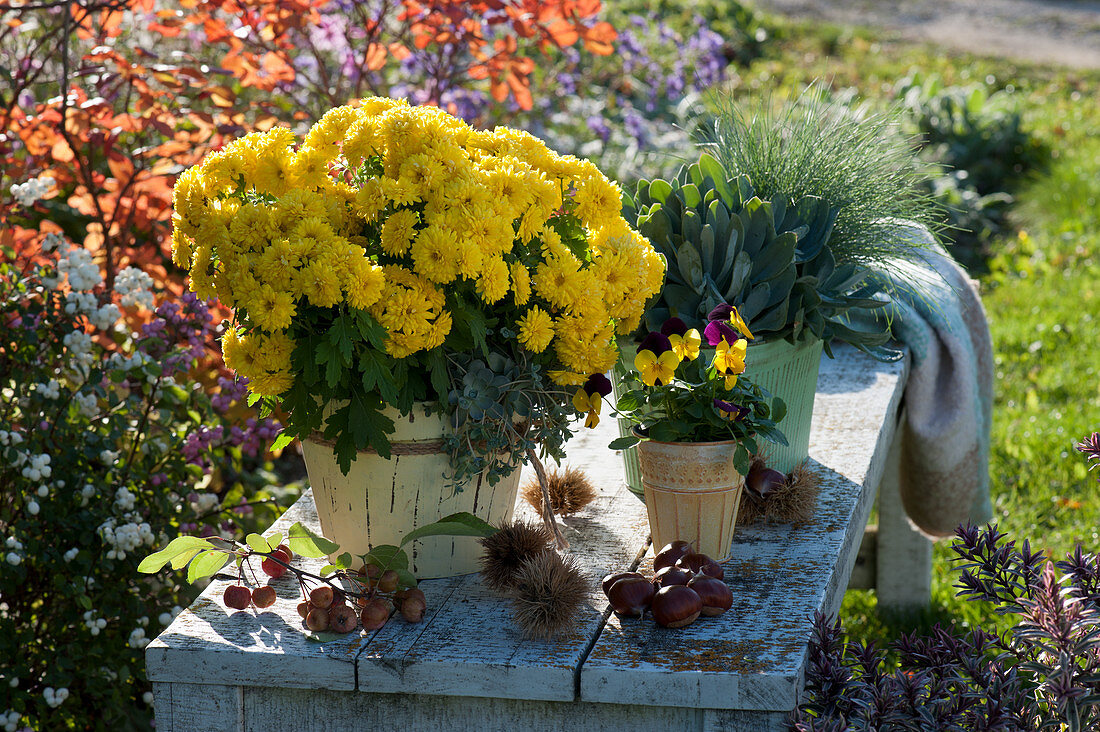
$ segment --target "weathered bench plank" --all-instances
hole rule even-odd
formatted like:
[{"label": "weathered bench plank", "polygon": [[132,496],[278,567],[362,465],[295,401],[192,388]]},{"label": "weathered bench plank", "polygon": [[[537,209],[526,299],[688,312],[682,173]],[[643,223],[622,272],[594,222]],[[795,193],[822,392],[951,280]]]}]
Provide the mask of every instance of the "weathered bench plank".
[{"label": "weathered bench plank", "polygon": [[[272,583],[277,593],[276,604],[262,612],[252,610],[234,611],[225,607],[221,598],[225,588],[234,583],[223,580],[213,580],[191,607],[175,619],[146,649],[147,672],[151,681],[238,685],[243,683],[268,684],[285,687],[355,689],[355,658],[366,638],[361,632],[321,643],[308,640],[296,608],[301,599],[297,581],[288,573]],[[293,505],[271,528],[285,533],[298,520],[317,529],[318,523],[311,495],[307,495]],[[316,572],[325,564],[325,560],[298,558],[304,568]],[[253,568],[259,578],[267,580],[254,560]]]},{"label": "weathered bench plank", "polygon": [[[377,693],[402,692],[571,702],[576,695],[576,672],[604,620],[605,603],[598,580],[612,568],[634,567],[646,547],[648,526],[644,505],[626,489],[617,457],[606,446],[617,434],[610,419],[596,430],[583,432],[571,441],[569,465],[582,469],[600,490],[597,500],[569,520],[563,531],[571,545],[570,552],[590,582],[590,591],[575,630],[553,641],[525,640],[512,618],[511,606],[484,586],[477,575],[421,583],[430,605],[426,621],[413,627],[399,620],[390,622],[363,646],[358,656],[359,689]],[[528,520],[538,520],[532,508],[520,498],[515,515]],[[525,467],[521,486],[534,478],[532,468]]]},{"label": "weathered bench plank", "polygon": [[[611,618],[581,670],[580,697],[583,701],[645,704],[657,706],[681,705],[748,710],[790,710],[795,706],[805,669],[810,624],[815,610],[831,613],[838,609],[887,457],[906,373],[906,363],[881,364],[845,348],[837,348],[837,360],[822,360],[810,449],[822,476],[822,488],[814,518],[804,526],[779,525],[738,527],[731,558],[723,565],[735,599],[733,609],[719,618],[705,618],[680,631],[663,629],[650,620]],[[652,567],[652,551],[643,564]]]}]

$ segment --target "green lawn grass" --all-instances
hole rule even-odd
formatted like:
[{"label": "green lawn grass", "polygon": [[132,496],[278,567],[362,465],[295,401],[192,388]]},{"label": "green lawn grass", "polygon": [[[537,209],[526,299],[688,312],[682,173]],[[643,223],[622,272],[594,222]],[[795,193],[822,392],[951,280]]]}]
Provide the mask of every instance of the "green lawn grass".
[{"label": "green lawn grass", "polygon": [[[758,60],[733,84],[738,94],[778,94],[817,79],[838,88],[853,86],[866,98],[888,98],[894,83],[915,71],[940,74],[950,85],[982,80],[995,87],[1014,89],[1030,129],[1051,147],[1050,160],[1019,187],[1011,221],[1016,230],[992,242],[989,271],[981,275],[983,297],[993,335],[996,371],[991,477],[995,519],[1002,530],[1058,558],[1079,542],[1089,551],[1100,550],[1100,488],[1072,444],[1100,426],[1100,212],[1100,73],[977,57],[899,41],[867,31],[777,21],[779,39],[766,58]],[[933,603],[928,611],[915,617],[879,616],[873,592],[849,591],[840,616],[855,638],[884,640],[937,623],[965,626],[990,623],[991,609],[955,598],[948,542],[935,549]]]}]

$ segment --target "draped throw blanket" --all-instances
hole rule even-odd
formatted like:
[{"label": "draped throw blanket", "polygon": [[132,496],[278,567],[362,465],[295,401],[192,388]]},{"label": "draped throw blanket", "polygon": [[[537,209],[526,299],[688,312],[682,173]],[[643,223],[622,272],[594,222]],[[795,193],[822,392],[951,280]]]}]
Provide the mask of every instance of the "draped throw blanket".
[{"label": "draped throw blanket", "polygon": [[989,326],[974,282],[923,227],[910,227],[914,235],[930,242],[923,262],[902,265],[903,271],[893,273],[896,279],[918,283],[895,297],[891,325],[894,336],[909,348],[913,362],[904,395],[906,419],[902,449],[901,486],[902,502],[910,519],[922,532],[936,539],[952,535],[960,522],[984,523],[992,517],[988,467],[991,429],[993,358]]}]

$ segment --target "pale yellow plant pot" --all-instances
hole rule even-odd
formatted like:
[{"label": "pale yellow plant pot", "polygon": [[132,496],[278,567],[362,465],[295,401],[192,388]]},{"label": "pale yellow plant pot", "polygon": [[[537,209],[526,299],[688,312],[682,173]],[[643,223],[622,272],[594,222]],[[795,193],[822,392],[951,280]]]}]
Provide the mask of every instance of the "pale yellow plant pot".
[{"label": "pale yellow plant pot", "polygon": [[[467,481],[456,494],[444,475],[454,472],[441,442],[447,428],[440,414],[428,416],[418,405],[409,416],[401,417],[396,410],[386,410],[397,430],[391,435],[392,457],[383,458],[373,451],[360,451],[346,476],[340,471],[331,443],[314,438],[303,441],[303,453],[323,535],[357,558],[380,545],[397,545],[408,532],[457,512],[467,511],[497,526],[512,519],[520,475],[518,468],[491,487],[484,473]],[[405,546],[413,573],[420,579],[449,577],[478,571],[481,549],[475,537],[428,537]]]},{"label": "pale yellow plant pot", "polygon": [[696,550],[718,561],[728,558],[733,538],[744,477],[733,467],[737,441],[690,443],[671,443],[644,439],[637,446],[641,478],[649,519],[654,551],[658,551],[673,540],[690,541]]}]

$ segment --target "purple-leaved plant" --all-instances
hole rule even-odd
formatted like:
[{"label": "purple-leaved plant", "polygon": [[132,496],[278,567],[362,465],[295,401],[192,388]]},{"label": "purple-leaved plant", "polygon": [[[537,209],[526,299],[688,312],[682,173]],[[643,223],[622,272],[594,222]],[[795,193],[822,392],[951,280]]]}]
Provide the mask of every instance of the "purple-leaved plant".
[{"label": "purple-leaved plant", "polygon": [[[1056,729],[1074,732],[1100,728],[1100,556],[1084,553],[1079,546],[1062,561],[1052,563],[1025,540],[1019,547],[993,524],[982,528],[960,525],[954,547],[960,597],[992,603],[996,613],[1016,615],[1018,623],[1002,636],[978,628],[960,636],[937,625],[928,635],[904,635],[891,645],[898,659],[892,666],[874,645],[848,641],[839,621],[816,614],[810,648],[804,701],[792,715],[792,728],[800,732],[859,729],[940,730],[1021,730]],[[1100,433],[1094,433],[1075,447],[1091,460],[1100,460]]]}]

